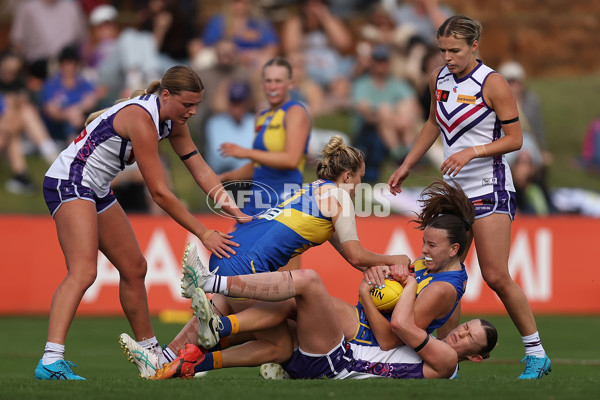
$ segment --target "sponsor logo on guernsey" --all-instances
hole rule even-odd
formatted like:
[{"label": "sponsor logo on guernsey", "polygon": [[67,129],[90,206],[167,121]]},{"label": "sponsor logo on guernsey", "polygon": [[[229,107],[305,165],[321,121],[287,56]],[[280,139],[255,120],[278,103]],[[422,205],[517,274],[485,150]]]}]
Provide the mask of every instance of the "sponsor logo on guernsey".
[{"label": "sponsor logo on guernsey", "polygon": [[491,177],[493,178],[483,178],[482,181],[482,186],[491,185],[496,185],[497,183],[497,178],[495,177]]},{"label": "sponsor logo on guernsey", "polygon": [[458,86],[454,86],[453,88],[453,92],[456,93],[457,93]]},{"label": "sponsor logo on guernsey", "polygon": [[462,95],[459,94],[457,98],[457,102],[462,103],[471,104],[475,104],[476,100],[476,97],[474,96]]},{"label": "sponsor logo on guernsey", "polygon": [[436,101],[441,102],[446,102],[448,101],[449,93],[449,92],[450,91],[437,89],[436,92]]}]

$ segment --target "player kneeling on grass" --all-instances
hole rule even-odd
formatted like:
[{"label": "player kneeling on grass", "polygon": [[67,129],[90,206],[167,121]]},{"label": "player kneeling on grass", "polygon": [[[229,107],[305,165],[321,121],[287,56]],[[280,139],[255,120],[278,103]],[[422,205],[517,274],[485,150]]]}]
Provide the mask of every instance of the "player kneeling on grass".
[{"label": "player kneeling on grass", "polygon": [[[465,360],[480,361],[488,357],[497,340],[497,331],[489,322],[479,319],[469,321],[457,327],[442,340],[435,339],[415,324],[414,306],[418,285],[414,277],[409,275],[402,282],[404,289],[392,314],[391,327],[406,345],[383,351],[379,346],[366,346],[346,341],[335,307],[320,277],[314,270],[298,270],[254,275],[227,277],[222,293],[232,296],[274,302],[294,298],[296,303],[297,328],[293,343],[297,346],[283,366],[292,379],[311,379],[325,377],[337,379],[355,379],[381,377],[402,379],[419,378],[451,378],[456,374],[458,362]],[[205,353],[195,345],[188,345],[177,359],[161,368],[151,379],[187,378],[207,369],[213,369],[214,365],[225,361],[226,352]],[[197,288],[192,297],[193,308],[202,324],[210,324],[216,319],[202,290]]]}]

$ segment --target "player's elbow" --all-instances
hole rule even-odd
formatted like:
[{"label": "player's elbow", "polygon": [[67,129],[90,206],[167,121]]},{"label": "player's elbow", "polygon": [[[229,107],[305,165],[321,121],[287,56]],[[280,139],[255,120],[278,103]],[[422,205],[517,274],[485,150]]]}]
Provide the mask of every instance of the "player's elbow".
[{"label": "player's elbow", "polygon": [[283,169],[290,169],[290,170],[298,168],[298,167],[300,163],[300,158],[292,157],[286,157],[282,162],[280,165],[282,170]]},{"label": "player's elbow", "polygon": [[351,249],[347,249],[344,251],[346,260],[354,267],[361,270],[369,266],[365,264],[365,260],[361,253],[359,249],[355,249],[353,248]]},{"label": "player's elbow", "polygon": [[165,209],[165,208],[168,203],[170,198],[171,198],[172,194],[168,189],[164,188],[159,188],[151,190],[150,189],[150,194],[152,199],[157,205],[163,209]]},{"label": "player's elbow", "polygon": [[394,349],[400,345],[397,340],[378,340],[379,346],[383,351],[393,350]]},{"label": "player's elbow", "polygon": [[392,318],[391,322],[390,320],[390,325],[392,332],[394,332],[398,337],[402,338],[403,334],[405,334],[409,328],[409,324],[406,320],[399,318]]},{"label": "player's elbow", "polygon": [[513,140],[514,147],[513,150],[514,151],[520,150],[523,144],[523,138],[521,134],[520,136],[519,136]]}]

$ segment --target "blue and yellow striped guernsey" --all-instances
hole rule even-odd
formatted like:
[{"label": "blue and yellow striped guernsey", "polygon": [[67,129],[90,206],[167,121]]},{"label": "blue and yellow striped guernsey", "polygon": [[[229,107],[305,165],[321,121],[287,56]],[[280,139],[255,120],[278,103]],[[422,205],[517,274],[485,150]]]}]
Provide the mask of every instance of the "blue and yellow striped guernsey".
[{"label": "blue and yellow striped guernsey", "polygon": [[[438,281],[447,282],[453,285],[457,292],[457,296],[453,307],[451,311],[441,318],[433,320],[429,325],[426,330],[429,335],[446,322],[452,314],[462,297],[466,288],[467,276],[465,266],[461,263],[462,269],[459,271],[446,271],[434,273],[429,273],[424,259],[420,257],[412,263],[415,273],[415,277],[418,283],[417,295],[430,283]],[[360,302],[354,307],[356,308],[358,325],[357,330],[353,338],[348,341],[360,344],[377,346],[378,344],[374,334],[371,329],[364,308]],[[392,313],[383,313],[387,320],[391,320]]]},{"label": "blue and yellow striped guernsey", "polygon": [[228,258],[219,259],[212,254],[209,265],[211,271],[218,267],[217,274],[226,276],[275,271],[287,264],[291,258],[301,254],[309,248],[322,244],[330,239],[334,231],[332,219],[323,215],[319,209],[315,197],[315,191],[323,185],[335,185],[332,181],[318,180],[304,186],[278,205],[270,209],[254,221],[241,225],[232,233],[234,241],[241,245],[236,249],[236,254]]},{"label": "blue and yellow striped guernsey", "polygon": [[[261,202],[250,200],[248,204],[244,207],[243,212],[249,215],[256,215],[265,209],[257,209],[257,204],[264,204],[269,202],[269,198],[261,189],[266,185],[282,199],[287,194],[285,185],[290,184],[295,185],[297,189],[302,186],[304,169],[308,147],[308,139],[307,141],[299,165],[293,169],[278,169],[263,165],[259,163],[254,163],[253,181],[257,182],[258,185],[254,186],[252,190],[253,195],[262,197]],[[253,149],[271,152],[284,152],[287,138],[287,130],[284,122],[287,111],[293,106],[297,105],[306,108],[303,104],[297,101],[289,100],[280,107],[274,110],[270,109],[263,111],[257,116],[255,130],[255,137],[253,143]]]}]

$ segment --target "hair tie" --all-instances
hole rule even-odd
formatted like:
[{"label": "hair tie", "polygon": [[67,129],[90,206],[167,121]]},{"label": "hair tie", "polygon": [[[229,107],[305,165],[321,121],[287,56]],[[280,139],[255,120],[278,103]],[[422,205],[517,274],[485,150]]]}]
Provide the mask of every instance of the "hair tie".
[{"label": "hair tie", "polygon": [[461,216],[461,219],[466,229],[466,231],[469,231],[471,227],[471,224],[463,217],[465,216]]}]

